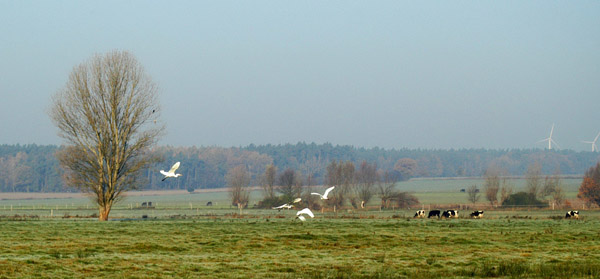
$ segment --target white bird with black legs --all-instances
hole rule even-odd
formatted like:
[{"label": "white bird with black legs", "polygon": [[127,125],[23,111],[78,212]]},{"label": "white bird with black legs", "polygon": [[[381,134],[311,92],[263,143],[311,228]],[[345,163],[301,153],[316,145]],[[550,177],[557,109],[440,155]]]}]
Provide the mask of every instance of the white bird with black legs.
[{"label": "white bird with black legs", "polygon": [[160,173],[164,175],[165,177],[161,180],[163,181],[168,178],[171,177],[175,178],[181,176],[181,174],[176,174],[175,171],[179,168],[180,164],[180,162],[176,162],[171,168],[168,172],[164,171],[165,170],[160,170]]},{"label": "white bird with black legs", "polygon": [[307,219],[302,215],[305,214],[313,218],[314,218],[314,214],[312,212],[309,208],[305,208],[297,212],[297,218],[301,220],[301,221],[305,221]]},{"label": "white bird with black legs", "polygon": [[327,189],[326,190],[323,195],[319,193],[311,193],[311,195],[316,195],[321,196],[319,197],[323,200],[327,200],[328,198],[328,194],[336,187],[334,186],[331,187]]}]

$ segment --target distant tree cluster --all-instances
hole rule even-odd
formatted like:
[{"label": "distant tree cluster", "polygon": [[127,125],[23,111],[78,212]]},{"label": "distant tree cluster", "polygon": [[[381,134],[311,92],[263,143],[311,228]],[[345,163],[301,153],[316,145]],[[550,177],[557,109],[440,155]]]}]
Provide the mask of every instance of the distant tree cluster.
[{"label": "distant tree cluster", "polygon": [[[218,188],[227,186],[225,177],[228,171],[238,165],[246,165],[254,184],[261,185],[258,181],[263,174],[267,165],[272,165],[279,170],[293,169],[303,175],[304,184],[317,185],[326,184],[327,166],[333,161],[352,162],[358,168],[363,161],[377,166],[378,172],[387,172],[400,181],[411,177],[468,176],[480,176],[485,174],[488,169],[495,168],[502,170],[502,175],[525,175],[530,166],[537,162],[541,164],[541,174],[553,174],[558,168],[562,174],[583,174],[589,167],[600,160],[598,153],[587,152],[534,150],[496,150],[474,149],[449,150],[391,149],[372,148],[368,149],[326,144],[299,144],[250,146],[238,148],[208,147],[179,147],[163,146],[152,149],[162,160],[143,171],[143,184],[146,189],[184,189]],[[5,191],[56,192],[68,190],[61,179],[61,169],[54,155],[60,148],[56,146],[20,145],[0,145],[0,190]],[[158,171],[170,167],[175,161],[182,161],[179,171],[184,175],[175,180],[161,181],[162,177]],[[502,179],[500,179],[499,198],[502,194]],[[486,194],[486,188],[482,187],[482,199]],[[539,183],[543,188],[544,178],[540,177]],[[501,198],[494,204],[502,204]],[[26,172],[31,175],[19,175]]]},{"label": "distant tree cluster", "polygon": [[52,192],[65,191],[61,177],[62,173],[58,165],[58,161],[54,155],[57,149],[57,146],[43,146],[32,144],[30,145],[0,145],[0,192]]},{"label": "distant tree cluster", "polygon": [[[540,162],[535,162],[528,167],[525,175],[526,185],[526,191],[513,194],[514,187],[508,181],[506,177],[508,174],[505,170],[496,166],[492,166],[487,169],[484,175],[485,180],[483,189],[486,200],[493,206],[501,205],[504,206],[534,206],[547,205],[551,202],[555,206],[559,208],[563,206],[566,200],[559,171],[550,176],[546,176],[542,180],[542,168]],[[473,202],[471,194],[468,199]],[[498,194],[500,194],[500,200],[498,200]]]},{"label": "distant tree cluster", "polygon": [[348,202],[352,207],[357,208],[362,207],[370,202],[374,196],[378,196],[381,200],[381,208],[387,208],[392,206],[397,207],[409,207],[418,204],[418,199],[411,194],[399,191],[395,188],[397,183],[403,175],[398,170],[387,171],[378,169],[376,163],[361,162],[360,166],[357,170],[351,161],[341,162],[332,161],[327,167],[326,186],[336,186],[336,190],[327,202],[331,206],[343,206]]}]

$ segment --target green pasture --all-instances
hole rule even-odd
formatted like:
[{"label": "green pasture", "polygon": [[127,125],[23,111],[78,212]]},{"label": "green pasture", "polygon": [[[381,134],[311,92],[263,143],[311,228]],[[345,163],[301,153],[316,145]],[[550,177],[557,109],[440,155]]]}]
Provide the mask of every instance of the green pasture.
[{"label": "green pasture", "polygon": [[[181,210],[190,210],[184,214],[198,213],[202,210],[236,211],[230,205],[229,192],[219,192],[197,193],[190,194],[132,196],[126,197],[114,206],[110,216],[119,218],[136,217],[142,213],[157,216],[166,216],[175,214]],[[482,189],[485,180],[478,178],[471,179],[415,179],[398,183],[396,189],[413,193],[419,200],[421,204],[415,208],[433,209],[441,205],[455,205],[468,206],[467,194],[459,191],[475,184]],[[60,198],[51,199],[0,200],[0,215],[32,214],[41,216],[89,215],[97,210],[90,198]],[[567,199],[575,199],[581,180],[577,179],[563,179],[562,183]],[[524,190],[525,184],[525,179],[511,179],[507,182],[513,186],[515,192]],[[251,207],[261,201],[262,193],[259,189],[251,192],[249,206]],[[139,209],[143,202],[153,202],[154,210]],[[376,208],[380,203],[379,199],[375,196],[367,206]],[[478,204],[487,205],[483,193]],[[317,191],[324,190],[325,187],[313,187]],[[213,207],[206,206],[208,201],[212,201]]]},{"label": "green pasture", "polygon": [[[486,210],[484,219],[468,219],[469,208],[461,209],[459,219],[413,219],[414,210],[433,205],[466,205],[466,194],[459,190],[484,180],[412,180],[398,184],[400,190],[412,192],[421,200],[420,208],[379,210],[376,198],[368,210],[344,208],[334,211],[330,208],[314,212],[316,217],[303,222],[295,219],[296,210],[244,209],[240,215],[238,209],[230,206],[228,192],[127,197],[114,207],[107,222],[100,222],[93,217],[97,210],[89,198],[0,200],[0,278],[491,278],[600,278],[600,210],[582,210],[580,220],[564,220],[565,209],[529,209],[523,208]],[[574,197],[579,181],[563,183],[568,197]],[[251,206],[261,198],[260,190],[251,194]],[[141,208],[141,203],[152,201],[154,208]],[[206,206],[207,201],[212,201],[214,206]]]},{"label": "green pasture", "polygon": [[0,278],[491,278],[600,278],[600,213],[591,212],[579,220],[566,220],[557,216],[559,212],[537,211],[533,212],[493,211],[484,219],[465,219],[441,220],[408,218],[410,211],[384,212],[316,213],[316,218],[303,222],[293,219],[294,211],[249,211],[241,216],[226,213],[219,215],[174,216],[154,219],[130,219],[102,222],[91,219],[66,219],[58,218],[22,219],[0,218]]}]

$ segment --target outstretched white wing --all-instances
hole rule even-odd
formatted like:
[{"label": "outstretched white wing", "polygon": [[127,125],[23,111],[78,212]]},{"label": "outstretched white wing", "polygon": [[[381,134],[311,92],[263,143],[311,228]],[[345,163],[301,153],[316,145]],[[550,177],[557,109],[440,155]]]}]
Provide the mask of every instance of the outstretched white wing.
[{"label": "outstretched white wing", "polygon": [[178,168],[180,166],[180,162],[176,162],[171,168],[169,171],[169,173],[175,173],[175,172]]},{"label": "outstretched white wing", "polygon": [[327,199],[329,192],[330,192],[336,187],[334,186],[331,187],[327,189],[326,190],[323,196],[325,200],[326,199]]},{"label": "outstretched white wing", "polygon": [[160,170],[160,173],[166,176],[169,174],[163,170]]},{"label": "outstretched white wing", "polygon": [[287,208],[291,206],[287,204],[287,203],[280,206],[276,207],[273,207],[273,209],[278,209]]},{"label": "outstretched white wing", "polygon": [[311,193],[311,195],[317,195],[321,197],[322,199],[323,197],[324,196],[319,193],[313,193],[315,192]]},{"label": "outstretched white wing", "polygon": [[298,218],[302,221],[305,221],[306,220],[304,216],[301,215],[296,217]]},{"label": "outstretched white wing", "polygon": [[301,216],[301,214],[306,214],[310,216],[312,218],[314,218],[314,214],[312,212],[309,208],[305,208],[297,212],[297,216]]},{"label": "outstretched white wing", "polygon": [[299,198],[296,198],[293,202],[293,203],[297,203],[301,201],[303,199]]}]

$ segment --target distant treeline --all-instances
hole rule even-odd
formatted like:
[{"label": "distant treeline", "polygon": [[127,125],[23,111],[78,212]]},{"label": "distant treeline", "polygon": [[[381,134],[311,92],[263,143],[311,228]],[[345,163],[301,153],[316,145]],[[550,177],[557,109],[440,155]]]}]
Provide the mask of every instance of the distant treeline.
[{"label": "distant treeline", "polygon": [[[379,170],[398,170],[399,160],[412,162],[408,175],[415,177],[436,177],[481,176],[489,166],[503,169],[507,175],[524,175],[528,167],[536,162],[541,163],[543,174],[554,174],[581,175],[600,160],[599,153],[566,150],[514,149],[507,150],[467,149],[434,150],[428,149],[403,149],[361,148],[328,144],[298,143],[281,145],[251,145],[244,147],[157,147],[151,152],[157,152],[163,161],[153,165],[145,172],[144,189],[158,189],[217,188],[226,186],[225,176],[228,170],[239,165],[245,165],[257,182],[268,164],[274,164],[280,173],[289,168],[298,172],[302,178],[311,175],[311,180],[318,184],[324,181],[327,165],[332,161],[350,161],[358,165],[363,161],[376,164]],[[61,177],[61,170],[54,155],[59,147],[52,145],[0,145],[0,192],[52,192],[73,191],[64,186]],[[167,170],[177,161],[181,161],[181,167],[177,170],[184,175],[176,179],[169,179],[163,182],[159,169]]]}]

